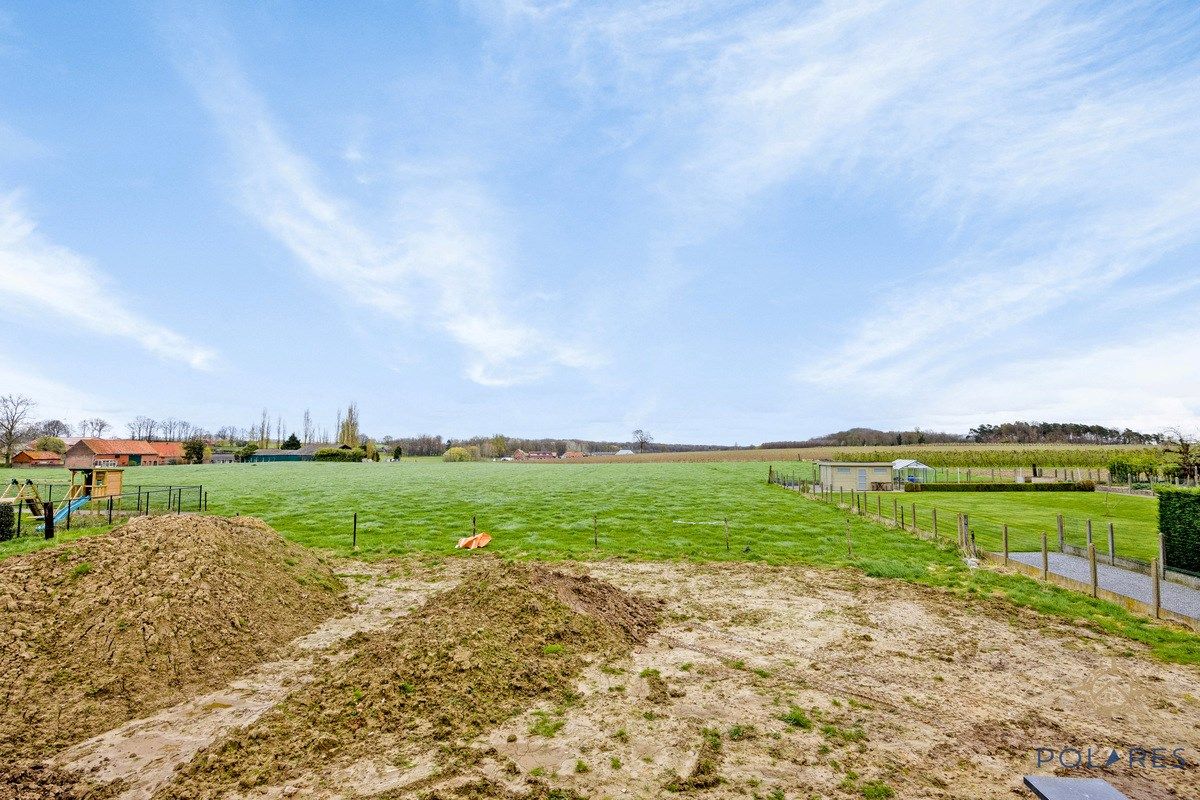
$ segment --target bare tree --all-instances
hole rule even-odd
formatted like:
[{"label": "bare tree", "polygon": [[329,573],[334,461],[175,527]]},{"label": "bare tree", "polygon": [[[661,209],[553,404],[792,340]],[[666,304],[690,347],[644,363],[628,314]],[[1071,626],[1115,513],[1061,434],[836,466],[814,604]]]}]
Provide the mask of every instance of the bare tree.
[{"label": "bare tree", "polygon": [[139,415],[132,421],[126,424],[131,439],[140,440],[151,440],[158,427],[158,423],[154,419]]},{"label": "bare tree", "polygon": [[89,418],[82,420],[79,424],[80,432],[82,436],[102,437],[105,431],[110,429],[111,425],[105,420],[100,418]]},{"label": "bare tree", "polygon": [[29,424],[28,420],[36,404],[32,399],[23,395],[10,395],[0,396],[0,446],[3,450],[5,467],[10,466],[14,448],[28,433]]},{"label": "bare tree", "polygon": [[313,423],[309,409],[305,409],[303,417],[303,444],[309,444],[313,442],[314,430]]},{"label": "bare tree", "polygon": [[260,448],[265,448],[269,446],[271,423],[268,410],[264,406],[258,426],[258,440]]},{"label": "bare tree", "polygon": [[359,446],[360,440],[359,414],[356,403],[351,402],[348,407],[345,418],[341,419],[340,410],[339,417],[338,442],[353,447]]},{"label": "bare tree", "polygon": [[653,441],[653,437],[647,432],[641,429],[635,429],[632,433],[634,443],[637,445],[639,452],[643,452]]},{"label": "bare tree", "polygon": [[35,426],[39,435],[61,438],[69,436],[73,433],[70,425],[60,420],[51,419],[39,423]]}]

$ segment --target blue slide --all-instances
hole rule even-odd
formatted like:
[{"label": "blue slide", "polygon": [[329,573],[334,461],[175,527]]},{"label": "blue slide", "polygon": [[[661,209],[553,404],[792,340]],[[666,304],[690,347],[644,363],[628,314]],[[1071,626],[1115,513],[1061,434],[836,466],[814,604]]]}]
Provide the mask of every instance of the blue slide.
[{"label": "blue slide", "polygon": [[[56,525],[65,520],[69,513],[72,513],[88,503],[92,499],[89,497],[80,497],[61,506],[55,513],[53,518]],[[37,529],[40,531],[44,529],[45,525],[39,525]]]}]

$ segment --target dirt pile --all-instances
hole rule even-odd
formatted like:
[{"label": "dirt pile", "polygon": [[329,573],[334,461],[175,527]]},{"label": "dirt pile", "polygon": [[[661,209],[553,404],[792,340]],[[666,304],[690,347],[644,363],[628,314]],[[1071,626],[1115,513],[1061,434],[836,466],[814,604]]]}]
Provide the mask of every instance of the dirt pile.
[{"label": "dirt pile", "polygon": [[247,728],[197,756],[159,797],[191,798],[217,795],[223,787],[245,789],[288,782],[316,769],[325,771],[366,758],[398,763],[433,746],[441,749],[439,778],[453,771],[459,758],[471,758],[461,746],[481,732],[543,700],[557,705],[572,703],[575,680],[586,663],[625,656],[656,624],[659,607],[601,582],[552,572],[537,566],[497,562],[478,564],[456,587],[432,597],[421,608],[382,631],[357,636],[347,644],[353,654]]},{"label": "dirt pile", "polygon": [[344,607],[344,587],[326,564],[309,550],[287,542],[266,524],[251,518],[228,519],[182,515],[169,517],[138,518],[108,534],[0,561],[0,760],[43,757],[73,743],[225,683],[254,664],[272,656],[293,639]]}]

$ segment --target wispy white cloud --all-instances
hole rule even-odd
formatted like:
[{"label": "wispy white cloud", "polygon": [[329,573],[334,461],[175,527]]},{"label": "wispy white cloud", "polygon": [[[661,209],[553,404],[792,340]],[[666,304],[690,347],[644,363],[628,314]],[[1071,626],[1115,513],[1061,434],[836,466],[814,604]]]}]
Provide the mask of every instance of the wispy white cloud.
[{"label": "wispy white cloud", "polygon": [[[896,300],[867,292],[829,338],[842,344],[802,363],[798,377],[827,391],[866,391],[895,402],[905,377],[920,372],[939,391],[953,386],[953,373],[967,364],[1002,364],[1008,334],[1071,304],[1090,301],[1114,282],[1144,273],[1200,234],[1200,6],[1143,2],[1079,6],[1050,0],[1023,3],[860,0],[818,3],[667,2],[578,4],[508,3],[504,20],[509,35],[530,38],[552,51],[583,94],[623,112],[630,147],[649,154],[639,162],[677,221],[655,262],[673,264],[670,248],[705,236],[743,215],[763,193],[799,182],[864,197],[883,195],[924,232],[938,232],[955,256],[905,276]],[[1182,383],[1173,395],[1170,377],[1150,383],[1177,399],[1189,390]]]},{"label": "wispy white cloud", "polygon": [[210,369],[216,361],[215,351],[147,318],[113,286],[109,278],[83,256],[47,240],[20,207],[17,195],[0,196],[0,283],[4,288],[8,313],[53,314],[65,324],[107,336],[122,337],[133,341],[148,351],[163,358],[183,362],[197,369]]},{"label": "wispy white cloud", "polygon": [[[398,212],[384,214],[354,208],[351,203],[322,188],[317,170],[285,138],[264,103],[233,58],[221,32],[204,20],[176,25],[171,36],[179,50],[179,62],[231,148],[239,169],[238,202],[244,210],[293,254],[311,274],[334,289],[338,298],[398,320],[427,324],[449,336],[469,354],[465,375],[479,384],[497,386],[521,383],[544,377],[553,367],[582,368],[598,363],[594,352],[505,313],[514,304],[503,289],[506,272],[497,235],[496,212],[479,186],[468,177],[440,174],[435,181],[410,176],[396,187]],[[348,151],[347,160],[356,161],[360,152]]]}]

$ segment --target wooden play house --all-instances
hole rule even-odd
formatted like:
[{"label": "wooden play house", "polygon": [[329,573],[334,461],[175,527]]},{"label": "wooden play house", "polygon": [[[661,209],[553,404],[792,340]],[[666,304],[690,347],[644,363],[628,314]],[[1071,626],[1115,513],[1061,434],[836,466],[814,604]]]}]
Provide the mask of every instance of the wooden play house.
[{"label": "wooden play house", "polygon": [[111,467],[94,467],[90,468],[71,468],[71,483],[67,499],[72,500],[79,498],[99,499],[122,495],[123,469]]}]

